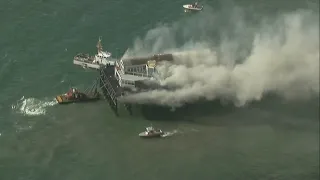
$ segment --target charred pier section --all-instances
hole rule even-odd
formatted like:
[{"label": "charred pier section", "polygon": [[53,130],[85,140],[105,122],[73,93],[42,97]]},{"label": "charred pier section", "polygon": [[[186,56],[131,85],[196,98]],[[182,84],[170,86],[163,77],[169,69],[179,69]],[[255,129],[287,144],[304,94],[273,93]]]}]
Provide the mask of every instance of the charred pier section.
[{"label": "charred pier section", "polygon": [[[120,85],[118,80],[114,77],[115,71],[115,66],[113,65],[106,65],[105,67],[101,68],[99,72],[100,76],[100,88],[105,98],[108,102],[111,108],[117,116],[119,116],[118,109],[118,97],[119,97],[123,94],[123,90]],[[124,104],[125,108],[129,111],[130,115],[132,114],[131,106],[133,105],[129,104]]]},{"label": "charred pier section", "polygon": [[[118,105],[119,103],[118,101],[120,96],[124,96],[128,94],[135,93],[142,91],[146,91],[155,88],[162,88],[155,79],[157,77],[158,73],[156,69],[156,63],[163,61],[172,61],[173,59],[172,54],[158,54],[148,57],[124,58],[117,60],[113,63],[108,64],[105,66],[100,66],[99,73],[100,71],[100,86],[102,93],[109,104],[111,108],[117,116],[119,116],[118,109],[119,109]],[[125,102],[124,106],[128,112],[132,115],[132,104],[126,104]],[[153,78],[155,80],[150,80]]]},{"label": "charred pier section", "polygon": [[104,68],[101,68],[100,71],[100,88],[105,98],[108,102],[111,108],[115,113],[118,117],[118,109],[117,94],[117,90],[116,88],[118,83],[114,85],[113,83],[112,85],[112,77],[114,69],[114,67],[108,65]]}]

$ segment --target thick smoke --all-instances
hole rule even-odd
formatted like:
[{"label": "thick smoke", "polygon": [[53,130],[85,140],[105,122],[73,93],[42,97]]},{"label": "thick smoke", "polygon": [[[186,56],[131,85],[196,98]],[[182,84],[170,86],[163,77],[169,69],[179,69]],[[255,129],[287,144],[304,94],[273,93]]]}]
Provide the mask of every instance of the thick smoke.
[{"label": "thick smoke", "polygon": [[254,20],[247,20],[244,13],[238,10],[232,10],[230,17],[224,15],[228,13],[220,13],[216,14],[208,12],[202,13],[176,23],[170,26],[163,25],[149,31],[144,39],[136,41],[133,48],[129,50],[127,56],[134,56],[166,52],[174,52],[174,62],[160,64],[157,68],[161,75],[163,85],[178,87],[175,91],[157,90],[126,96],[123,100],[128,102],[143,103],[153,103],[161,105],[180,106],[186,103],[191,103],[201,99],[211,100],[218,99],[227,99],[239,107],[249,102],[259,100],[267,93],[273,93],[287,99],[308,98],[319,94],[319,14],[315,13],[302,11],[280,15],[274,18],[260,19],[259,24],[254,25]]}]

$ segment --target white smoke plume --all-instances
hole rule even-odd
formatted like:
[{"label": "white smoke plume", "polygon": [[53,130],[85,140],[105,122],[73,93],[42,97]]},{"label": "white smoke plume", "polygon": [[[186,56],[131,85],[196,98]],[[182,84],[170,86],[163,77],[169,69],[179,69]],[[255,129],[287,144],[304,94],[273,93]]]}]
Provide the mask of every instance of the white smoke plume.
[{"label": "white smoke plume", "polygon": [[266,93],[273,93],[287,99],[297,99],[318,96],[319,92],[319,13],[300,11],[280,15],[274,18],[260,20],[259,25],[255,25],[246,20],[244,12],[237,10],[232,10],[230,17],[225,17],[226,12],[218,14],[207,12],[180,21],[170,26],[163,25],[149,31],[144,39],[137,40],[132,48],[128,52],[127,56],[133,56],[158,53],[159,52],[174,52],[174,62],[161,64],[157,67],[163,79],[161,83],[168,86],[176,86],[181,87],[174,91],[162,90],[157,90],[130,95],[123,98],[124,101],[138,103],[151,103],[172,106],[180,106],[186,103],[191,103],[201,99],[211,100],[218,99],[226,99],[232,101],[236,106],[241,106],[253,101],[261,100]]}]

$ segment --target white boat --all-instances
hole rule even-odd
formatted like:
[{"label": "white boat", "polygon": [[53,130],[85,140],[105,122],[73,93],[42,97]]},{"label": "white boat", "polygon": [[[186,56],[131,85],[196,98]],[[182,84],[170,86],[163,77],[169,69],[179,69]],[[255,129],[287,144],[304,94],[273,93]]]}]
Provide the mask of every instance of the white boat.
[{"label": "white boat", "polygon": [[73,62],[76,65],[82,66],[84,68],[100,69],[101,66],[112,65],[114,65],[114,61],[111,61],[110,58],[112,54],[110,52],[104,51],[101,43],[101,38],[99,38],[99,40],[97,44],[98,53],[94,56],[89,56],[89,54],[80,53],[75,56]]},{"label": "white boat", "polygon": [[150,127],[146,127],[146,131],[140,133],[139,136],[145,138],[157,137],[161,137],[164,133],[163,131],[159,129],[154,129],[151,125]]},{"label": "white boat", "polygon": [[183,5],[184,10],[185,8],[185,12],[194,11],[201,11],[203,8],[203,6],[200,6],[196,4],[185,4],[186,5]]}]

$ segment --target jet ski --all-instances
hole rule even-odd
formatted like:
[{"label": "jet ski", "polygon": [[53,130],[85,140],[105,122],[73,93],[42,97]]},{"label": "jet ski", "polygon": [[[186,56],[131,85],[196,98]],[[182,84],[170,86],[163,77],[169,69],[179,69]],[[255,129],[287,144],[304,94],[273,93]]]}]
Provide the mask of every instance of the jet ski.
[{"label": "jet ski", "polygon": [[164,136],[164,132],[160,129],[156,129],[151,126],[150,127],[146,127],[146,131],[140,133],[139,136],[143,138],[147,138],[158,137],[162,137],[163,134]]}]

